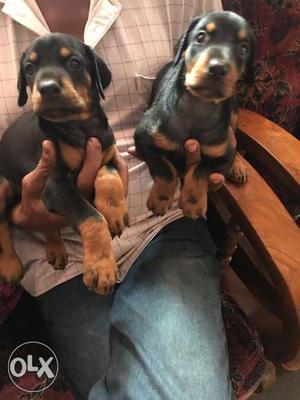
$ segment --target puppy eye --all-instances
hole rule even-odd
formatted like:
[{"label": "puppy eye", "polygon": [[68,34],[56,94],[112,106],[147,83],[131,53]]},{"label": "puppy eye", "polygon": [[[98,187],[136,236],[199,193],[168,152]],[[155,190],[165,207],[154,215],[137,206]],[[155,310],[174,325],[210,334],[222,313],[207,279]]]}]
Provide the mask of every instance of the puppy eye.
[{"label": "puppy eye", "polygon": [[205,31],[201,31],[196,37],[195,40],[197,44],[203,44],[205,42],[206,38],[206,33]]},{"label": "puppy eye", "polygon": [[77,70],[79,69],[81,65],[80,61],[76,58],[73,57],[69,59],[68,64],[69,68],[74,69],[72,70]]},{"label": "puppy eye", "polygon": [[246,43],[241,43],[240,46],[240,51],[241,55],[246,55],[248,53],[249,49],[249,45]]},{"label": "puppy eye", "polygon": [[32,75],[34,71],[34,67],[33,64],[29,63],[25,66],[25,73],[28,75]]}]

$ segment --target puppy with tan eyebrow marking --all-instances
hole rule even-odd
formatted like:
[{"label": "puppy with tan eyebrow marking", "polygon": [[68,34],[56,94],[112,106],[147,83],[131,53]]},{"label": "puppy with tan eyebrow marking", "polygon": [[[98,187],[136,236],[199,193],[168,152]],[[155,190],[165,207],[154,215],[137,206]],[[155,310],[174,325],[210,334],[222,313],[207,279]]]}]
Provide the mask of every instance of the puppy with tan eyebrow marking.
[{"label": "puppy with tan eyebrow marking", "polygon": [[[7,222],[7,214],[11,205],[19,200],[22,178],[35,168],[41,157],[42,143],[45,139],[51,139],[54,143],[57,157],[55,166],[46,183],[42,198],[48,210],[65,217],[81,236],[84,251],[83,270],[83,278],[86,285],[100,294],[107,294],[112,290],[116,281],[117,268],[111,245],[111,236],[120,235],[129,221],[125,200],[123,184],[114,163],[115,147],[115,140],[104,112],[100,105],[100,97],[104,98],[103,90],[108,86],[111,80],[111,74],[105,62],[95,55],[90,48],[71,35],[57,34],[46,35],[36,39],[24,53],[21,60],[18,84],[19,96],[18,104],[23,107],[28,99],[27,86],[29,86],[32,94],[33,112],[22,115],[5,132],[0,144],[0,278],[11,285],[22,277],[22,265],[15,252]],[[103,165],[98,172],[94,185],[95,191],[94,207],[88,203],[79,192],[76,186],[76,181],[85,157],[86,145],[90,137],[95,137],[100,141],[103,153]],[[63,269],[67,263],[67,254],[59,232],[47,232],[45,236],[46,254],[48,261],[56,269]]]},{"label": "puppy with tan eyebrow marking", "polygon": [[[156,215],[163,215],[172,205],[179,176],[183,182],[179,203],[185,216],[195,219],[206,214],[207,208],[207,195],[209,175],[215,171],[230,177],[234,181],[242,183],[246,181],[246,171],[237,157],[228,136],[229,128],[236,119],[237,109],[235,95],[236,82],[243,72],[249,83],[253,79],[252,62],[253,64],[254,39],[247,23],[243,18],[232,12],[213,12],[203,17],[194,18],[177,45],[175,59],[160,71],[153,86],[149,109],[137,127],[135,134],[135,143],[137,152],[146,161],[154,182],[147,204],[149,209]],[[189,139],[199,140],[201,151],[201,162],[185,171],[185,158],[184,143]]]}]

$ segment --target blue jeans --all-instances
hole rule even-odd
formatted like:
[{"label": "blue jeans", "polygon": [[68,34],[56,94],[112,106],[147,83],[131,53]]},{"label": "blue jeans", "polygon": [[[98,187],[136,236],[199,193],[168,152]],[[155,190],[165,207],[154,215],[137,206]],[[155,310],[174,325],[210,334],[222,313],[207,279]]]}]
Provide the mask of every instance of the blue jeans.
[{"label": "blue jeans", "polygon": [[210,237],[204,220],[193,221],[183,218],[168,225],[147,245],[113,295],[106,297],[97,296],[86,290],[82,283],[81,277],[75,278],[39,297],[38,301],[53,340],[53,345],[60,361],[69,378],[77,399],[104,400],[226,400],[234,398],[229,378],[226,344],[221,313],[219,290],[220,266],[215,257],[215,247]]}]

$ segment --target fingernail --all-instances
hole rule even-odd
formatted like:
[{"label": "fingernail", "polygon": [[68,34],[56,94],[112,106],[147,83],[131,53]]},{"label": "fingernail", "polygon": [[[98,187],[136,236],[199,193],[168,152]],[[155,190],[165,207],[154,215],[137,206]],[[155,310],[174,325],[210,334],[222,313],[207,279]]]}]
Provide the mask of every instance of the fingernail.
[{"label": "fingernail", "polygon": [[90,143],[94,148],[98,149],[102,148],[101,147],[99,140],[96,138],[94,137],[90,139]]},{"label": "fingernail", "polygon": [[189,144],[188,147],[188,151],[192,153],[197,151],[197,144],[195,143],[191,144]]},{"label": "fingernail", "polygon": [[49,156],[50,152],[49,153],[49,148],[47,146],[43,145],[43,152],[42,150],[43,156]]}]

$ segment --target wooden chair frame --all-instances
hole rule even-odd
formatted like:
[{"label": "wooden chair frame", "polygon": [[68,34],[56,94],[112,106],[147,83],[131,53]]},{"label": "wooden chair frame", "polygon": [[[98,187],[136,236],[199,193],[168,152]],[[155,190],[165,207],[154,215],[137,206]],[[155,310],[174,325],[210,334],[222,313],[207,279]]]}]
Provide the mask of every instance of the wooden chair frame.
[{"label": "wooden chair frame", "polygon": [[293,215],[294,210],[300,205],[300,142],[286,131],[267,119],[253,112],[241,109],[239,113],[239,125],[237,133],[238,144],[245,156],[248,172],[248,182],[241,186],[227,182],[222,189],[210,196],[214,207],[227,227],[225,236],[220,246],[220,258],[228,265],[237,245],[248,260],[234,268],[237,275],[256,298],[277,321],[279,335],[268,358],[290,370],[300,369],[300,230],[295,220],[299,215]]}]

